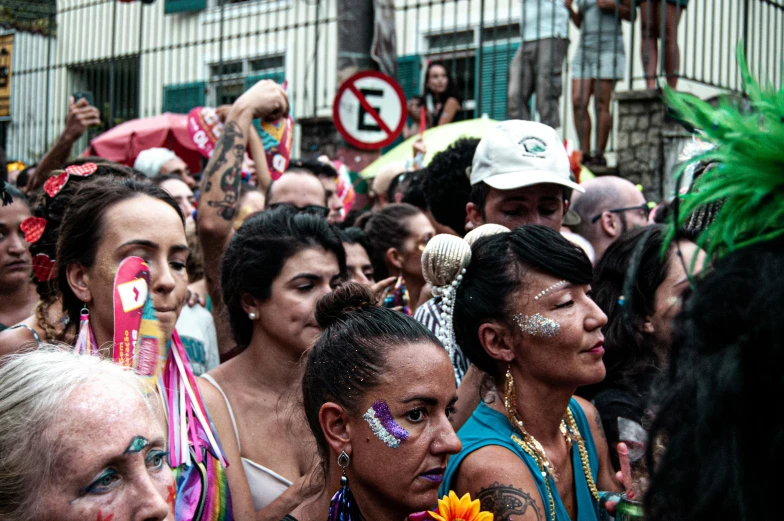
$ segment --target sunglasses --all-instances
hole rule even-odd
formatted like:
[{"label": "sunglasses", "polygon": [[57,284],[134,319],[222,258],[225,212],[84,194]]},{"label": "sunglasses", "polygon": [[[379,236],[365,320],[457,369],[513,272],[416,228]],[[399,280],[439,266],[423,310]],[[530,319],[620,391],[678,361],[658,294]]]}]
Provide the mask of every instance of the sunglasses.
[{"label": "sunglasses", "polygon": [[274,203],[268,206],[268,210],[274,210],[280,208],[285,208],[293,211],[297,213],[301,213],[319,216],[325,218],[328,216],[330,211],[328,207],[317,205],[308,205],[303,207],[299,207],[291,203],[282,202],[280,203]]},{"label": "sunglasses", "polygon": [[[650,208],[651,203],[646,202],[640,205],[635,206],[618,208],[606,210],[609,212],[612,213],[622,213],[630,211],[641,211],[647,213]],[[591,218],[591,223],[596,223],[601,217],[604,212],[603,212],[596,215]]]}]

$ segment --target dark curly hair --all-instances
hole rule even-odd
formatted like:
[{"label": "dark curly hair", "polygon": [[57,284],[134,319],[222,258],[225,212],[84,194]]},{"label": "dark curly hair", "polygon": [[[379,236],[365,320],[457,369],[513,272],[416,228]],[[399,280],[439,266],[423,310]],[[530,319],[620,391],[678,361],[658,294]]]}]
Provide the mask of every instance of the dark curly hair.
[{"label": "dark curly hair", "polygon": [[484,349],[479,339],[478,330],[483,323],[494,321],[511,325],[512,321],[510,309],[512,294],[523,286],[527,270],[536,270],[551,274],[574,284],[591,284],[593,272],[590,261],[583,250],[566,239],[559,233],[544,225],[524,225],[508,233],[503,233],[480,238],[472,245],[472,259],[458,288],[454,309],[454,323],[456,340],[472,363],[499,382],[497,361],[491,358]]},{"label": "dark curly hair", "polygon": [[460,138],[444,150],[435,155],[427,167],[427,175],[424,179],[423,189],[427,205],[436,221],[441,224],[449,227],[461,236],[465,235],[466,206],[470,199],[471,191],[468,169],[472,165],[473,157],[480,140],[476,138]]},{"label": "dark curly hair", "polygon": [[[652,337],[642,331],[645,318],[654,314],[656,290],[666,279],[669,267],[669,256],[662,256],[662,250],[667,231],[663,225],[652,225],[647,227],[630,230],[611,245],[595,268],[592,287],[593,299],[609,319],[603,330],[605,338],[605,353],[603,359],[607,372],[605,380],[597,384],[581,388],[577,394],[588,399],[605,389],[620,387],[648,393],[646,387],[663,364]],[[630,266],[634,266],[636,273],[629,275]],[[618,302],[623,295],[623,306]]]},{"label": "dark curly hair", "polygon": [[697,283],[675,323],[675,336],[670,363],[654,393],[654,408],[657,412],[651,431],[651,441],[664,444],[664,454],[654,460],[652,443],[648,453],[649,467],[654,469],[649,490],[645,499],[646,519],[650,521],[766,520],[780,518],[779,483],[775,478],[764,478],[766,468],[772,477],[784,462],[784,429],[781,419],[784,414],[784,374],[781,370],[784,343],[784,237],[739,250],[719,260]]},{"label": "dark curly hair", "polygon": [[255,214],[249,217],[232,238],[223,258],[221,270],[221,289],[233,334],[239,348],[244,349],[249,345],[252,335],[252,323],[242,306],[242,298],[246,293],[262,301],[271,297],[272,285],[288,259],[305,248],[321,248],[336,255],[341,275],[346,278],[346,257],[338,232],[321,217],[296,211],[284,206]]}]

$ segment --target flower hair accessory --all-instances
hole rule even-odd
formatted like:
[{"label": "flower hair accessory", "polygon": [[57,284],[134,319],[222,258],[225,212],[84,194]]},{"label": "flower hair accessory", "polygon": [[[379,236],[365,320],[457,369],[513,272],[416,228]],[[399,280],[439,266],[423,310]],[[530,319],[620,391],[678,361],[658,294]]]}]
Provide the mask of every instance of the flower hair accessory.
[{"label": "flower hair accessory", "polygon": [[32,260],[32,272],[38,282],[45,282],[54,278],[56,274],[55,265],[55,261],[45,254],[41,253],[34,256]]},{"label": "flower hair accessory", "polygon": [[25,240],[28,244],[32,244],[38,241],[44,233],[47,222],[46,218],[38,217],[28,217],[21,222],[20,229],[25,235]]},{"label": "flower hair accessory", "polygon": [[454,491],[449,491],[448,495],[438,500],[438,509],[434,512],[427,512],[412,514],[408,517],[412,521],[494,521],[493,512],[481,512],[481,503],[479,499],[472,500],[470,494],[466,494],[460,498],[456,495]]},{"label": "flower hair accessory", "polygon": [[51,177],[44,183],[44,190],[52,199],[59,193],[69,180],[70,176],[87,177],[93,174],[97,169],[97,164],[90,162],[79,165],[72,165],[66,168],[64,171],[57,175]]}]

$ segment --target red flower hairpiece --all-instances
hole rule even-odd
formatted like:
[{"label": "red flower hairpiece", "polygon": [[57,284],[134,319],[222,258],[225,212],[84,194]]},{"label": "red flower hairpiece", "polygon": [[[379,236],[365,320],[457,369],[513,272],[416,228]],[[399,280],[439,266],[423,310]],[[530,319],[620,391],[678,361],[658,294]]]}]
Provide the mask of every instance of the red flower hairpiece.
[{"label": "red flower hairpiece", "polygon": [[38,282],[43,282],[48,281],[54,278],[56,274],[55,267],[55,261],[45,254],[38,254],[33,257],[32,264],[32,271]]},{"label": "red flower hairpiece", "polygon": [[71,175],[82,177],[86,177],[92,175],[97,169],[97,164],[90,162],[80,165],[72,165],[68,167],[61,173],[48,179],[47,180],[44,185],[44,190],[52,199],[60,192],[67,182]]},{"label": "red flower hairpiece", "polygon": [[47,222],[46,218],[38,217],[28,217],[21,222],[20,229],[25,235],[25,241],[29,244],[33,244],[39,240],[44,232]]}]

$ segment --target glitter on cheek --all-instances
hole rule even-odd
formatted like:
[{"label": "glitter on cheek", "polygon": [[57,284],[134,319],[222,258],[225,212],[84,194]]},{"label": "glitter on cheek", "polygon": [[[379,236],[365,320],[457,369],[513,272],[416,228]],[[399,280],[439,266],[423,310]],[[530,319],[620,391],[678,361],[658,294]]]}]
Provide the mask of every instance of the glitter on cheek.
[{"label": "glitter on cheek", "polygon": [[513,317],[515,321],[523,333],[533,336],[550,337],[556,336],[560,331],[560,324],[553,320],[545,317],[538,313],[533,315],[528,315],[518,314]]},{"label": "glitter on cheek", "polygon": [[395,422],[390,410],[386,402],[382,400],[373,403],[363,416],[363,418],[369,425],[374,435],[391,448],[397,448],[408,439],[409,433]]}]

